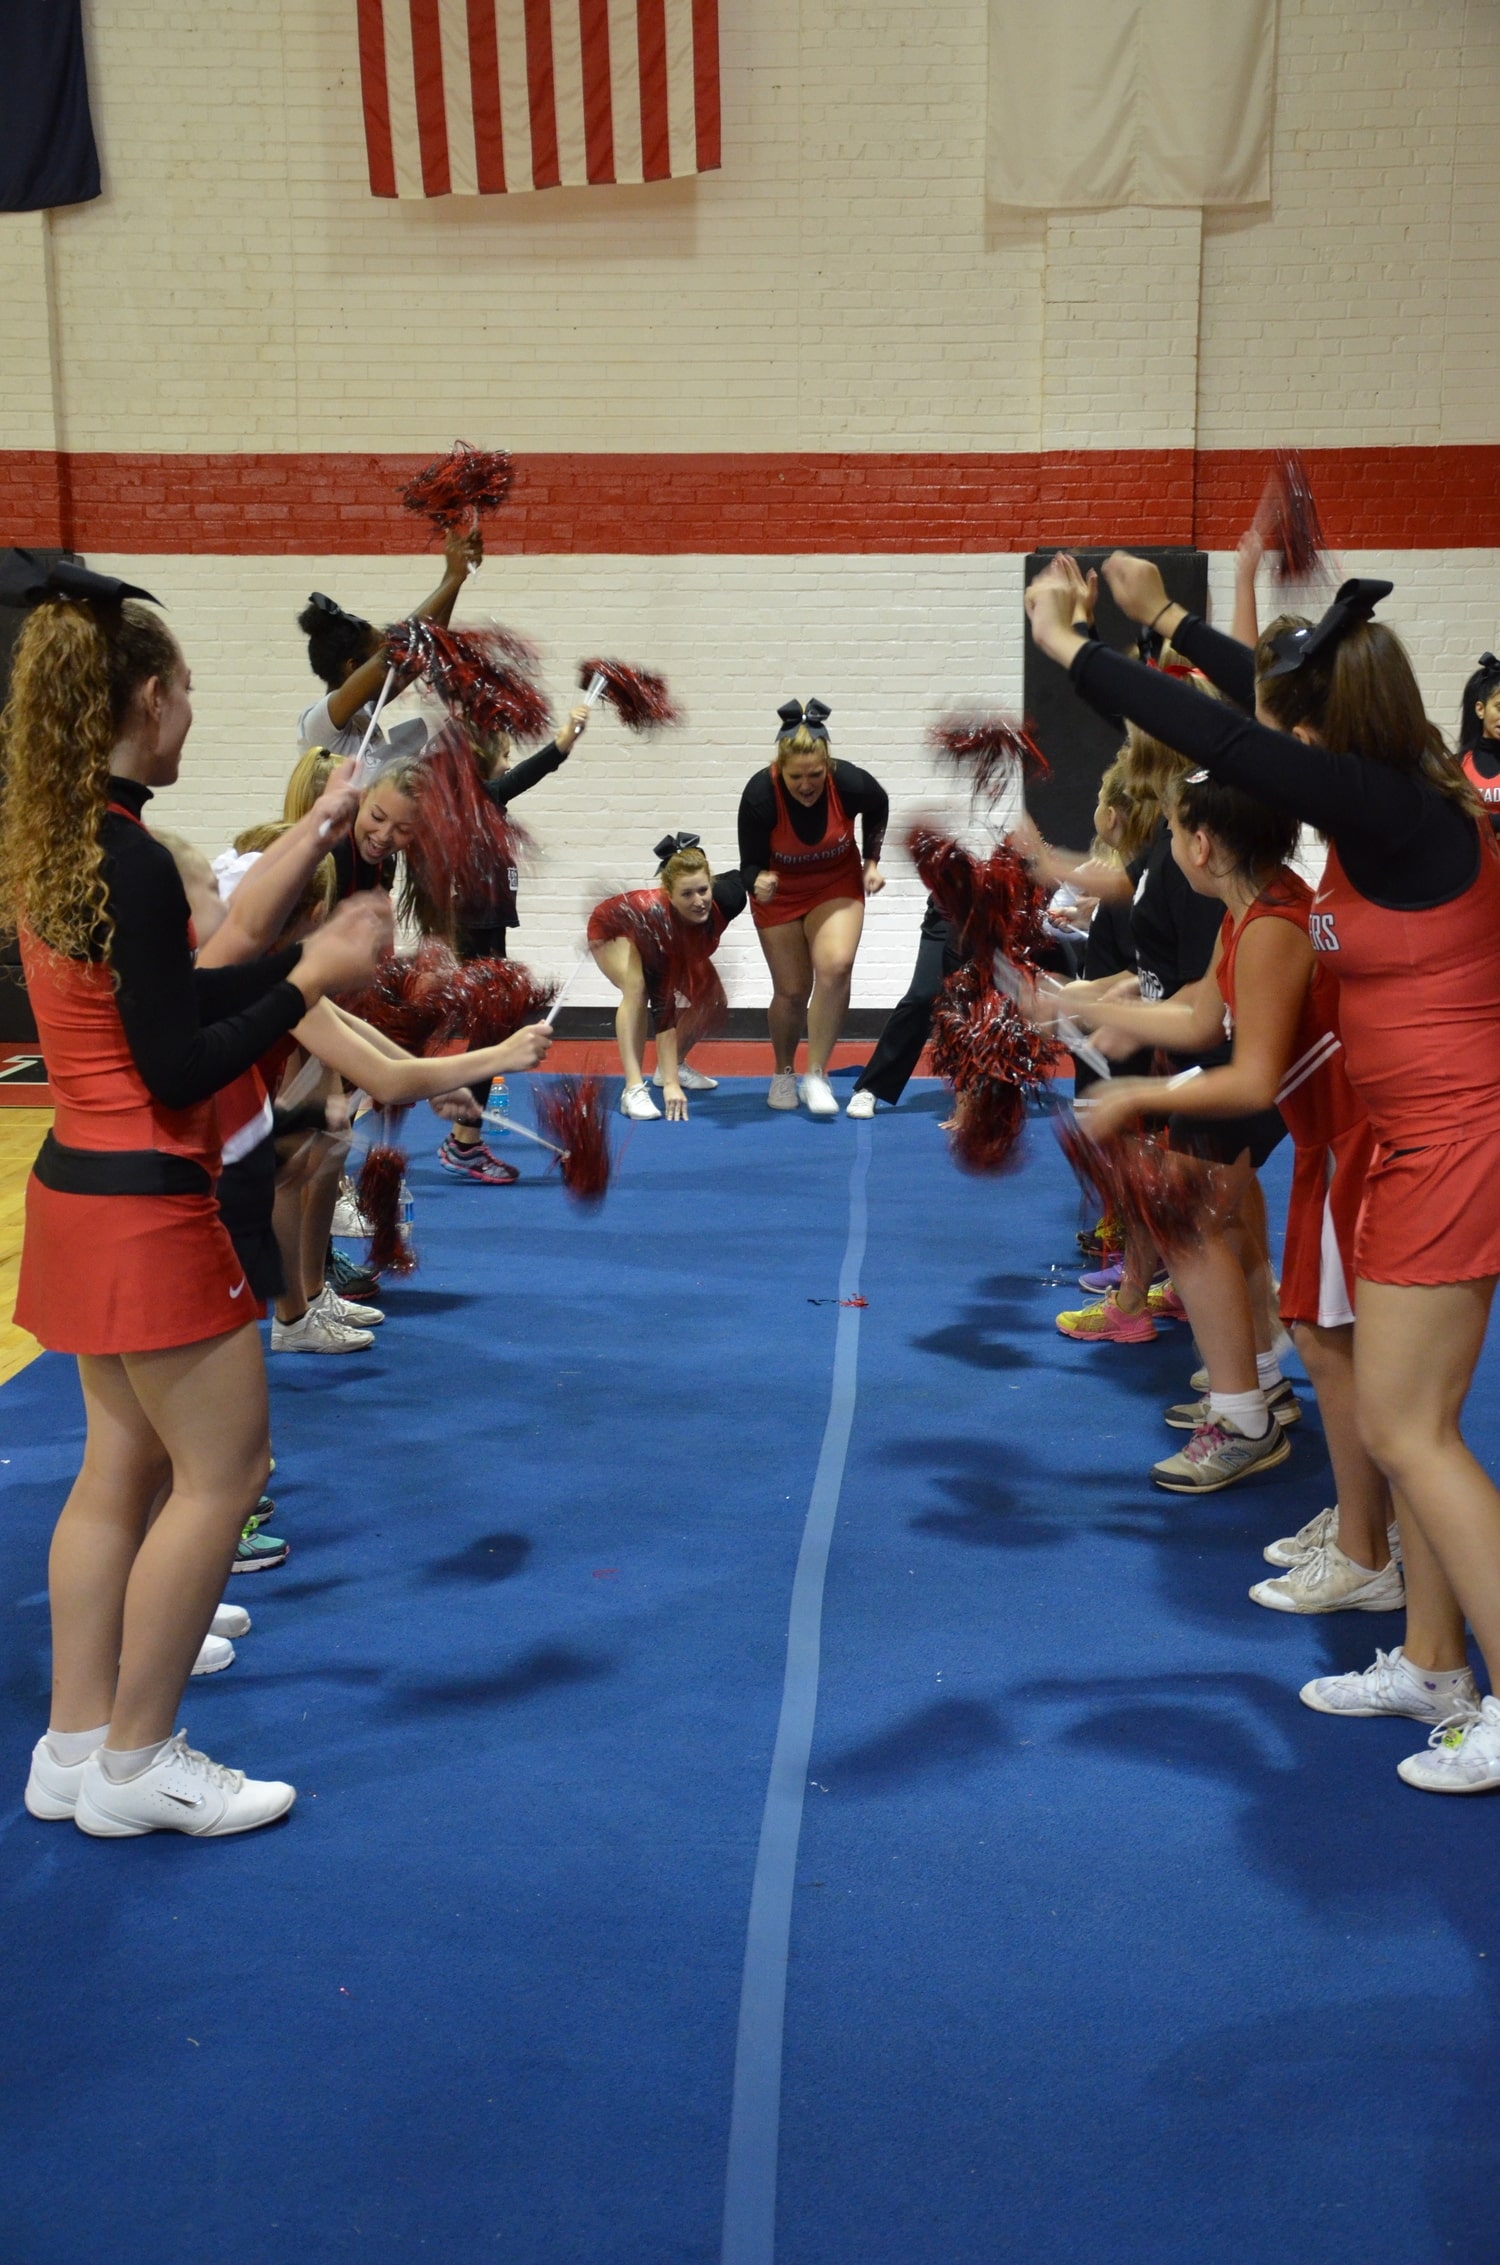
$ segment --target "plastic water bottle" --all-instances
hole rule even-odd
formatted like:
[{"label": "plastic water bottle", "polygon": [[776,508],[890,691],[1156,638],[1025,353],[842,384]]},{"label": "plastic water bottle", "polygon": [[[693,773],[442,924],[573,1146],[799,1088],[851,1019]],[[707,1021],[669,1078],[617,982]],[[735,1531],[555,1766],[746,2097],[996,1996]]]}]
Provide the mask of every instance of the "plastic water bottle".
[{"label": "plastic water bottle", "polygon": [[414,1199],[410,1185],[403,1174],[398,1199],[398,1232],[402,1244],[410,1250],[412,1242],[412,1221],[414,1209]]},{"label": "plastic water bottle", "polygon": [[510,1099],[505,1078],[502,1074],[492,1080],[483,1112],[485,1126],[502,1135],[510,1130]]}]

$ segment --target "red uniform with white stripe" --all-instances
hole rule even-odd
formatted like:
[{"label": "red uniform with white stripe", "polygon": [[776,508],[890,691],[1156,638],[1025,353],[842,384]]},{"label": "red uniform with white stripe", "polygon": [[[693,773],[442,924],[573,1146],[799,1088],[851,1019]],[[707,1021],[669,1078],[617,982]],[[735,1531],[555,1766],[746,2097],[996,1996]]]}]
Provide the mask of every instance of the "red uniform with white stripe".
[{"label": "red uniform with white stripe", "polygon": [[[1354,1250],[1365,1179],[1375,1142],[1366,1112],[1347,1075],[1339,1024],[1339,985],[1327,960],[1316,960],[1299,1019],[1292,1058],[1275,1100],[1294,1143],[1294,1165],[1283,1255],[1280,1308],[1283,1321],[1338,1326],[1353,1321]],[[1307,931],[1314,896],[1306,881],[1284,867],[1237,923],[1226,913],[1217,978],[1231,1031],[1235,1009],[1237,954],[1246,931],[1259,918],[1280,918]]]},{"label": "red uniform with white stripe", "polygon": [[1359,1278],[1384,1284],[1439,1285],[1500,1275],[1500,1128],[1495,1101],[1500,1089],[1500,853],[1487,822],[1475,819],[1481,855],[1475,880],[1458,898],[1423,910],[1398,910],[1373,903],[1352,888],[1333,848],[1308,921],[1311,941],[1338,971],[1341,1025],[1350,1080],[1369,1113],[1377,1141],[1356,1245]]}]

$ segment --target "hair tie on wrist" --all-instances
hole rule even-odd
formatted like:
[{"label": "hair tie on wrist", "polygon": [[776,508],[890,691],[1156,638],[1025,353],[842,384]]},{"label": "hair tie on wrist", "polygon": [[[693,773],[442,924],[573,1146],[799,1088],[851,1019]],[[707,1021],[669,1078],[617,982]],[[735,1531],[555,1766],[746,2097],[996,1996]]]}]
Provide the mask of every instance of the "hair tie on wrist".
[{"label": "hair tie on wrist", "polygon": [[1157,623],[1163,613],[1178,602],[1168,597],[1153,617],[1148,627],[1150,631],[1155,632]]}]

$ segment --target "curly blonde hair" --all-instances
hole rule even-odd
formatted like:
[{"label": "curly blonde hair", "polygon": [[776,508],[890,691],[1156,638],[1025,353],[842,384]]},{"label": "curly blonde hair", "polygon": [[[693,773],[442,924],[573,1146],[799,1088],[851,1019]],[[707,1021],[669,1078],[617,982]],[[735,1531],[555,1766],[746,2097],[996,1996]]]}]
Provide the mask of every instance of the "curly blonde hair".
[{"label": "curly blonde hair", "polygon": [[0,816],[0,929],[9,932],[23,926],[40,941],[67,958],[108,957],[111,933],[99,830],[107,802],[111,756],[137,689],[153,676],[173,684],[182,663],[175,641],[158,616],[138,601],[126,600],[118,610],[76,601],[46,601],[30,614],[15,647],[9,696],[0,724],[4,774]]}]

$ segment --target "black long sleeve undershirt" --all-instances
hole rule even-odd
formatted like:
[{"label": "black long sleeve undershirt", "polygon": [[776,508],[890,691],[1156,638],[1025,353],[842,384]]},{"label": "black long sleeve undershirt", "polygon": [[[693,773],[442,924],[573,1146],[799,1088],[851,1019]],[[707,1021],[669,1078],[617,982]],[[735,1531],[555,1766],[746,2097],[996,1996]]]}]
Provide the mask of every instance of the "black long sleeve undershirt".
[{"label": "black long sleeve undershirt", "polygon": [[1256,704],[1255,650],[1209,625],[1203,618],[1189,613],[1172,634],[1171,646],[1189,660],[1239,709],[1253,716]]},{"label": "black long sleeve undershirt", "polygon": [[[301,992],[285,979],[301,958],[299,945],[266,958],[221,969],[196,971],[188,944],[188,902],[170,852],[132,820],[109,813],[100,826],[105,878],[113,927],[109,956],[118,980],[117,1003],[130,1052],[150,1093],[167,1108],[186,1108],[211,1096],[252,1064],[308,1011]],[[112,798],[133,809],[146,799],[130,782],[111,781]]]},{"label": "black long sleeve undershirt", "polygon": [[563,751],[552,741],[523,761],[509,767],[484,783],[482,790],[496,807],[502,808],[559,769],[568,759],[570,751]]},{"label": "black long sleeve undershirt", "polygon": [[[755,774],[743,790],[738,816],[740,871],[751,890],[757,875],[771,867],[771,837],[778,817],[775,786],[769,767]],[[840,759],[831,764],[840,799],[848,816],[860,819],[864,861],[878,861],[889,820],[889,796],[877,780],[864,769]],[[827,825],[826,787],[813,804],[805,805],[789,794],[785,799],[797,838],[811,846],[820,842]]]},{"label": "black long sleeve undershirt", "polygon": [[715,875],[712,884],[712,898],[727,923],[738,917],[745,910],[749,892],[743,875],[737,870]]},{"label": "black long sleeve undershirt", "polygon": [[1429,782],[1370,758],[1307,745],[1174,679],[1091,642],[1083,646],[1069,669],[1076,690],[1100,712],[1123,715],[1228,783],[1322,831],[1334,843],[1351,885],[1370,901],[1390,909],[1423,910],[1453,900],[1471,884],[1477,871],[1481,840],[1473,818]]}]

